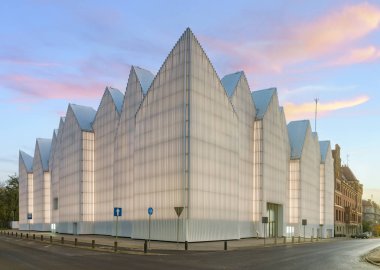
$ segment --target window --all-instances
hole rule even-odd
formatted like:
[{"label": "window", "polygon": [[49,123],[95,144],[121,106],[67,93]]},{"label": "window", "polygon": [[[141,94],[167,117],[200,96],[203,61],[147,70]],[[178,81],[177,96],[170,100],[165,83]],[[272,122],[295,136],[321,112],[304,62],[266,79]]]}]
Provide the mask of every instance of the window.
[{"label": "window", "polygon": [[58,209],[58,198],[57,197],[53,199],[53,209],[56,210]]}]

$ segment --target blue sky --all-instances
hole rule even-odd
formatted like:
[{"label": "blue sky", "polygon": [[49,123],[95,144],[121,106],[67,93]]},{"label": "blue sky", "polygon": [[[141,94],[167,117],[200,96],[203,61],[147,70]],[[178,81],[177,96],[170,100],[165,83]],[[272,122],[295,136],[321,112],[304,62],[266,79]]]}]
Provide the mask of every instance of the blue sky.
[{"label": "blue sky", "polygon": [[380,65],[380,3],[376,1],[260,1],[129,1],[60,1],[31,0],[27,1],[0,1],[0,121],[1,127],[0,182],[18,170],[18,149],[33,155],[36,137],[50,138],[59,121],[59,116],[64,116],[69,102],[97,107],[106,86],[113,86],[125,92],[130,66],[136,65],[156,72],[186,27],[190,27],[199,40],[220,76],[240,70],[246,73],[252,91],[275,86],[278,90],[281,104],[285,107],[287,120],[308,119],[314,121],[314,98],[318,97],[320,108],[317,127],[320,139],[340,144],[342,151],[342,160],[349,163],[355,174],[364,185],[366,196],[374,195],[375,200],[380,200],[380,174],[376,168],[380,149],[379,107]]}]

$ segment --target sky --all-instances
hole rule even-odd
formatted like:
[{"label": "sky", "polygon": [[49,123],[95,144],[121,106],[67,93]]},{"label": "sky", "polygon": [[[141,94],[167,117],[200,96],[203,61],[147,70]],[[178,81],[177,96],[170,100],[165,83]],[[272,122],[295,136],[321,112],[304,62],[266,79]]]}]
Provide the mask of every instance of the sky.
[{"label": "sky", "polygon": [[330,140],[332,145],[340,144],[343,164],[348,164],[356,176],[364,186],[364,197],[380,202],[380,172],[377,168],[379,162],[380,142],[380,1],[325,0],[313,1],[290,0],[286,1],[119,1],[80,1],[17,0],[13,1],[0,1],[0,157],[0,181],[5,181],[9,176],[18,172],[18,153],[20,149],[33,156],[36,138],[51,138],[54,129],[58,127],[60,116],[64,116],[69,103],[91,106],[97,110],[106,85],[125,91],[130,67],[136,65],[156,73],[178,39],[187,27],[191,28],[212,62],[220,78],[227,74],[242,70],[246,74],[252,91],[273,87],[277,87],[281,105],[285,108],[287,121],[310,119],[314,131],[315,98],[318,99],[317,131],[321,140]]}]

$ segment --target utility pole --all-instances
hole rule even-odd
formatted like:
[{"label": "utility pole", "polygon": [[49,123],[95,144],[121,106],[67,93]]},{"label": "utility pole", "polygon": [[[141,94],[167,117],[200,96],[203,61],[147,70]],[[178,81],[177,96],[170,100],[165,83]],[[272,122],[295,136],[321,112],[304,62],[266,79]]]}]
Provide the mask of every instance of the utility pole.
[{"label": "utility pole", "polygon": [[315,132],[317,132],[317,114],[318,104],[319,98],[316,98],[314,99],[315,103]]}]

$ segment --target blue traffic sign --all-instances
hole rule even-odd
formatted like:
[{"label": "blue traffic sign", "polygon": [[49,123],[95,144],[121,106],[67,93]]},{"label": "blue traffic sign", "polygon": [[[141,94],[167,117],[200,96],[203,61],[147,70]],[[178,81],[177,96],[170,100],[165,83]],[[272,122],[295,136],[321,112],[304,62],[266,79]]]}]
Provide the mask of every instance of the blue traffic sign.
[{"label": "blue traffic sign", "polygon": [[115,217],[122,216],[122,208],[114,207],[114,215]]},{"label": "blue traffic sign", "polygon": [[27,213],[27,219],[30,220],[32,219],[32,213]]},{"label": "blue traffic sign", "polygon": [[150,207],[148,209],[148,214],[151,216],[153,213],[153,209],[154,208]]}]

